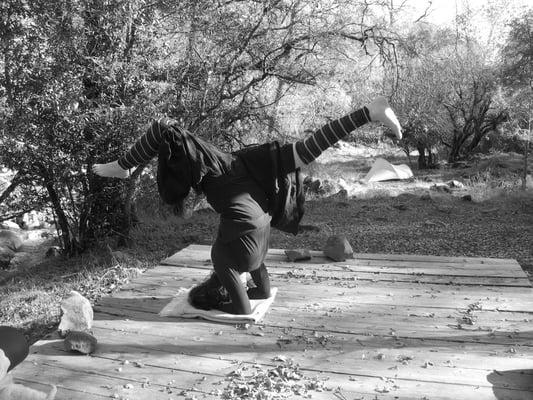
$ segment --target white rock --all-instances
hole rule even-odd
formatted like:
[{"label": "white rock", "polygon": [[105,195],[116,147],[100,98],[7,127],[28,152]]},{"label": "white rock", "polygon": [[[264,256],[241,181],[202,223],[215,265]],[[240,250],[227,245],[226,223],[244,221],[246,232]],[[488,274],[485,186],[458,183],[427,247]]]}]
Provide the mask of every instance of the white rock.
[{"label": "white rock", "polygon": [[64,337],[70,331],[88,331],[91,329],[93,320],[93,310],[89,300],[76,291],[71,291],[69,296],[62,300],[61,304],[62,316],[58,329],[60,336]]}]

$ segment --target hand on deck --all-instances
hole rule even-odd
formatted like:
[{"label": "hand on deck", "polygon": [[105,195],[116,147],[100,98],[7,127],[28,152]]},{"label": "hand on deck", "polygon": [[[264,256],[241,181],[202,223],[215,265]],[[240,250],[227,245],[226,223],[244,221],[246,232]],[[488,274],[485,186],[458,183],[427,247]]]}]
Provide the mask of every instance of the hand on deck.
[{"label": "hand on deck", "polygon": [[114,161],[109,163],[103,164],[95,164],[92,168],[92,172],[100,176],[104,177],[117,178],[124,179],[130,177],[130,170],[126,170],[119,166],[118,161]]},{"label": "hand on deck", "polygon": [[395,136],[398,140],[402,139],[402,135],[401,126],[394,112],[390,107],[386,98],[384,97],[379,97],[367,105],[370,115],[371,121],[378,121],[382,123],[392,130]]}]

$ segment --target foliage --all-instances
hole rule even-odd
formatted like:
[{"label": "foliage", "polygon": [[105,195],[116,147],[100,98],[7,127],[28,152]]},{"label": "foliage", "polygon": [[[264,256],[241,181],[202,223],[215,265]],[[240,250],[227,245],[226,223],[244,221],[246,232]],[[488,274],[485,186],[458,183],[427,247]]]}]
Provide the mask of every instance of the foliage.
[{"label": "foliage", "polygon": [[442,105],[445,95],[441,69],[437,68],[439,56],[452,44],[453,33],[446,29],[434,29],[429,26],[422,25],[414,28],[407,36],[401,47],[402,61],[402,72],[396,91],[394,92],[393,103],[401,117],[404,137],[401,144],[408,155],[413,147],[419,152],[418,167],[422,169],[436,167],[438,160],[438,147],[441,143],[443,136],[449,129],[449,122],[444,112]]},{"label": "foliage", "polygon": [[475,47],[475,40],[454,37],[452,33],[418,29],[404,36],[403,27],[397,27],[403,5],[396,9],[390,1],[308,0],[149,1],[145,0],[99,0],[49,1],[7,0],[1,3],[0,118],[0,166],[9,168],[17,178],[0,196],[0,219],[33,208],[51,208],[67,252],[78,253],[95,240],[114,232],[127,239],[135,217],[135,198],[152,183],[153,171],[141,166],[127,182],[100,179],[89,173],[93,163],[116,160],[141,133],[149,120],[165,114],[180,121],[186,128],[227,150],[274,137],[292,139],[353,107],[357,107],[385,88],[392,88],[406,128],[406,148],[413,146],[431,153],[443,143],[450,145],[450,160],[466,155],[477,147],[478,140],[502,120],[494,105],[496,75],[492,66],[468,56],[468,50]]},{"label": "foliage", "polygon": [[[8,0],[2,4],[2,47],[0,109],[2,115],[0,163],[22,177],[17,183],[44,195],[31,197],[32,207],[51,207],[66,250],[71,254],[83,250],[90,241],[114,231],[127,236],[134,216],[135,179],[142,173],[142,167],[134,176],[134,180],[122,184],[97,178],[88,172],[93,164],[117,158],[142,131],[149,117],[165,114],[180,120],[185,127],[228,149],[277,132],[272,107],[290,90],[299,85],[315,85],[320,78],[329,75],[334,61],[343,56],[339,51],[355,53],[371,52],[372,42],[377,50],[386,49],[390,42],[366,3],[339,1],[291,1],[165,2],[153,3],[143,0],[101,2],[94,0],[48,2],[43,1]],[[23,210],[21,195],[4,195],[3,204]],[[362,17],[356,21],[345,14],[348,9]]]},{"label": "foliage", "polygon": [[[6,18],[0,29],[7,40],[3,43],[2,88],[4,92],[2,114],[0,163],[17,173],[26,191],[30,188],[47,196],[32,196],[33,206],[39,208],[46,203],[53,210],[67,253],[74,253],[83,249],[89,241],[117,226],[117,219],[122,213],[123,188],[97,180],[87,172],[100,154],[119,154],[134,131],[138,110],[133,111],[131,106],[137,93],[141,91],[135,74],[124,60],[115,58],[120,43],[93,41],[101,34],[95,30],[95,17],[117,16],[119,3],[102,10],[92,3],[69,4],[12,0],[4,3]],[[107,31],[111,38],[115,32]]]},{"label": "foliage", "polygon": [[410,33],[406,44],[402,47],[403,63],[402,77],[394,99],[403,118],[406,136],[404,146],[407,152],[412,147],[418,148],[420,155],[419,166],[426,167],[435,162],[434,153],[437,146],[444,146],[448,153],[448,161],[453,162],[470,155],[477,151],[482,140],[490,134],[498,131],[504,121],[508,120],[507,104],[500,95],[501,91],[498,67],[490,62],[483,54],[484,48],[471,37],[447,30],[434,30],[424,26]]},{"label": "foliage", "polygon": [[505,107],[496,102],[498,89],[497,69],[484,65],[482,56],[477,49],[467,47],[461,57],[447,64],[448,68],[445,71],[445,79],[449,80],[450,86],[443,104],[447,112],[453,128],[451,137],[443,142],[449,150],[448,160],[452,162],[471,154],[476,150],[484,137],[498,129],[502,123],[508,120],[508,113]]}]

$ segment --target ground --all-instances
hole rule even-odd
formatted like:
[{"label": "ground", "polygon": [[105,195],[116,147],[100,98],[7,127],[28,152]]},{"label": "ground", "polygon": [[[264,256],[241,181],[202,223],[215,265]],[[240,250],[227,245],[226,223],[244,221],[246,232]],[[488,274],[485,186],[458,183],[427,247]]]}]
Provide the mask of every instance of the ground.
[{"label": "ground", "polygon": [[[321,250],[328,236],[334,233],[345,235],[356,252],[374,253],[493,257],[516,259],[531,278],[533,271],[533,190],[520,191],[520,176],[522,157],[517,155],[496,155],[478,158],[460,168],[445,167],[435,170],[419,171],[413,166],[414,178],[407,181],[385,182],[365,185],[360,182],[376,156],[382,156],[395,164],[408,162],[401,152],[388,152],[383,149],[364,149],[343,144],[340,148],[325,153],[306,173],[322,180],[326,192],[319,195],[309,193],[300,234],[295,236],[272,230],[271,248],[307,248],[313,250]],[[56,328],[60,315],[59,300],[72,289],[78,290],[94,302],[101,296],[114,291],[142,270],[152,268],[162,259],[191,244],[212,244],[219,219],[214,212],[204,209],[196,212],[187,220],[145,213],[133,235],[135,246],[111,255],[105,245],[76,259],[67,260],[59,258],[46,259],[34,266],[22,268],[22,273],[8,279],[0,280],[0,323],[23,328],[32,343]],[[434,190],[433,186],[453,179],[463,183],[465,187],[449,191]],[[348,196],[336,192],[344,187]],[[471,200],[462,199],[466,195],[471,195]]]}]

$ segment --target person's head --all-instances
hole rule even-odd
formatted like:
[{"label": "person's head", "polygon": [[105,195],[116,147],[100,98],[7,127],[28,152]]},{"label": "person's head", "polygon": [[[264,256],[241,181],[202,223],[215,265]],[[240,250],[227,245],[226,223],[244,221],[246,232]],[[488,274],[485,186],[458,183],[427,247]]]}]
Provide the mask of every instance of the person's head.
[{"label": "person's head", "polygon": [[191,289],[188,296],[189,303],[198,309],[209,310],[217,308],[222,303],[229,301],[229,296],[225,288],[223,287],[215,273],[213,273],[207,280],[196,286]]}]

